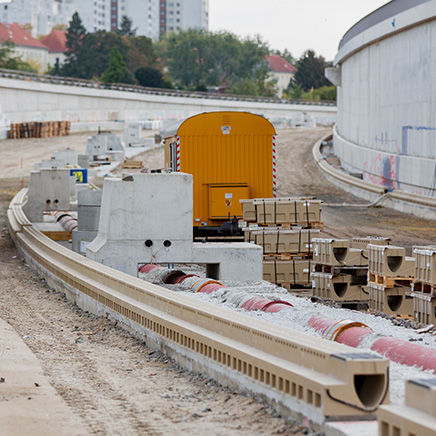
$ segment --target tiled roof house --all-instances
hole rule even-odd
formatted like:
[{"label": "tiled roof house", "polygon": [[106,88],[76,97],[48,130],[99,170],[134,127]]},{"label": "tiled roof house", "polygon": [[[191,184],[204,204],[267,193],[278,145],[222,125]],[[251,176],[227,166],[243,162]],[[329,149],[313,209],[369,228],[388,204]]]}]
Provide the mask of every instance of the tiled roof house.
[{"label": "tiled roof house", "polygon": [[7,23],[0,23],[0,45],[6,41],[12,41],[15,45],[14,50],[16,54],[22,57],[22,59],[38,69],[42,72],[46,72],[48,65],[48,55],[49,49],[40,41],[34,38],[16,23],[11,24]]},{"label": "tiled roof house", "polygon": [[271,70],[269,74],[269,78],[277,78],[277,83],[278,93],[280,97],[283,95],[283,90],[287,89],[288,86],[291,79],[298,70],[282,57],[278,55],[270,55],[265,57]]}]

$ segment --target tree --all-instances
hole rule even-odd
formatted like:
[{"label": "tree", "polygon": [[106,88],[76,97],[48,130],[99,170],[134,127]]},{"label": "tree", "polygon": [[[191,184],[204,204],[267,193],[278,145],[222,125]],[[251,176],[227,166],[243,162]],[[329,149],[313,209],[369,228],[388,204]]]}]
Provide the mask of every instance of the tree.
[{"label": "tree", "polygon": [[55,65],[47,71],[47,74],[55,76],[59,76],[62,75],[62,72],[59,60],[59,58],[56,58]]},{"label": "tree", "polygon": [[255,82],[259,92],[265,91],[258,84],[267,77],[268,69],[264,60],[265,56],[269,51],[267,46],[259,38],[240,40],[233,34],[228,32],[220,32],[214,33],[196,29],[189,29],[176,33],[167,34],[159,44],[160,54],[166,63],[171,78],[181,86],[193,89],[201,85],[208,86],[221,86],[230,87],[243,79]]},{"label": "tree", "polygon": [[130,18],[125,15],[123,15],[121,21],[119,29],[118,28],[117,33],[123,36],[128,37],[135,37],[136,35],[137,27],[136,29],[132,29],[133,22]]},{"label": "tree", "polygon": [[329,86],[330,82],[325,78],[324,73],[325,68],[330,65],[322,56],[317,57],[313,50],[306,50],[296,64],[297,71],[294,76],[292,84],[293,88],[298,85],[305,91],[319,88],[323,86]]},{"label": "tree", "polygon": [[78,13],[76,11],[73,15],[66,33],[66,46],[67,50],[66,54],[66,58],[62,69],[63,75],[75,77],[87,78],[87,71],[86,66],[83,61],[85,56],[84,55],[83,48],[87,34],[85,27],[83,25]]},{"label": "tree", "polygon": [[122,79],[126,74],[127,70],[126,65],[123,60],[121,54],[117,48],[113,48],[110,55],[109,64],[101,80],[106,83],[121,83]]},{"label": "tree", "polygon": [[135,37],[131,37],[127,39],[128,49],[128,57],[126,61],[129,71],[133,73],[140,67],[156,67],[156,62],[157,56],[151,39],[145,36],[139,36]]},{"label": "tree", "polygon": [[149,87],[164,88],[164,83],[163,76],[161,72],[155,68],[151,67],[141,67],[135,71],[135,76],[140,86]]}]

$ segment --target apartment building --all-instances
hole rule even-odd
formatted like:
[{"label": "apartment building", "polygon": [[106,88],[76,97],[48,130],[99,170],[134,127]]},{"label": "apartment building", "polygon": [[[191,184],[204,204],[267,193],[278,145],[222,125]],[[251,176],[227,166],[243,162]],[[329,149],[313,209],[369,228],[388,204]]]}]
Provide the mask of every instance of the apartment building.
[{"label": "apartment building", "polygon": [[78,13],[87,32],[95,32],[99,30],[111,31],[111,8],[113,1],[111,0],[73,0],[76,10]]},{"label": "apartment building", "polygon": [[34,37],[42,35],[46,35],[50,33],[54,26],[64,24],[68,24],[75,10],[75,0],[12,0],[9,2],[3,2],[0,0],[0,22],[5,23],[17,23],[25,27],[28,32]]}]

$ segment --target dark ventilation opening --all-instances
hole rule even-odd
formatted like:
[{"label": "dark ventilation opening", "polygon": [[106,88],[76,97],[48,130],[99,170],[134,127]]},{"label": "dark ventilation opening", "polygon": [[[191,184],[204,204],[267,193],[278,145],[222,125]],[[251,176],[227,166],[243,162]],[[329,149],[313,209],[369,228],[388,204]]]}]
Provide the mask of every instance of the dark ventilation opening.
[{"label": "dark ventilation opening", "polygon": [[337,248],[333,248],[333,254],[335,258],[338,262],[342,262],[344,261],[346,257],[348,252],[348,248],[344,247],[335,247]]},{"label": "dark ventilation opening", "polygon": [[381,402],[383,394],[385,390],[385,383],[386,385],[385,375],[380,374],[378,375],[354,375],[354,386],[358,397],[363,405],[367,408],[372,408],[376,406]]},{"label": "dark ventilation opening", "polygon": [[390,295],[392,296],[387,296],[387,303],[390,309],[394,312],[398,311],[400,308],[403,302],[403,296],[399,295]]},{"label": "dark ventilation opening", "polygon": [[396,272],[401,266],[402,265],[403,257],[401,256],[387,256],[387,264],[390,269],[392,272]]},{"label": "dark ventilation opening", "polygon": [[348,287],[348,283],[340,282],[342,283],[334,283],[333,286],[335,292],[338,297],[342,298],[346,294]]}]

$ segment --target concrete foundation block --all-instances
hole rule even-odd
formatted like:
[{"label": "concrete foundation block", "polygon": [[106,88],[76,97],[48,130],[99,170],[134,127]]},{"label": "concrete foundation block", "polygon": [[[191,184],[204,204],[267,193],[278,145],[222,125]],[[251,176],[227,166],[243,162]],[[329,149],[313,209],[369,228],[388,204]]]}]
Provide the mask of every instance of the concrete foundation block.
[{"label": "concrete foundation block", "polygon": [[263,257],[262,247],[248,243],[194,243],[192,249],[192,263],[197,263],[206,264],[206,273],[207,277],[220,280],[259,281],[263,279],[262,269]]},{"label": "concrete foundation block", "polygon": [[89,231],[73,230],[72,233],[72,250],[80,254],[85,255],[87,246],[94,240],[97,235],[98,231]]},{"label": "concrete foundation block", "polygon": [[75,182],[74,177],[70,177],[70,169],[42,169],[39,171],[32,171],[30,175],[28,195],[26,203],[23,206],[23,210],[29,220],[34,222],[42,221],[44,211],[70,210],[70,198],[71,194],[75,189]]},{"label": "concrete foundation block", "polygon": [[61,150],[53,153],[54,158],[57,159],[63,160],[67,166],[74,166],[78,165],[78,154],[76,150],[73,150],[69,148],[64,149],[66,150]]}]

